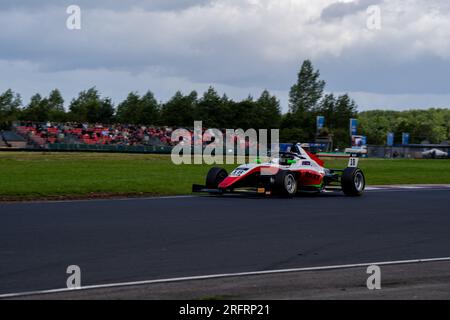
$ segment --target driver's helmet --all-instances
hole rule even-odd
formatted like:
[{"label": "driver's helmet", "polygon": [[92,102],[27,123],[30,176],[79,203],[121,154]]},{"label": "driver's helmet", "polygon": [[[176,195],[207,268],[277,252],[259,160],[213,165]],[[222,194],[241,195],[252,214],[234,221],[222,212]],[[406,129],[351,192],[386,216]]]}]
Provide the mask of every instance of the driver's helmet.
[{"label": "driver's helmet", "polygon": [[293,146],[292,144],[291,152],[297,154],[297,155],[301,155],[300,145],[298,144],[294,144]]},{"label": "driver's helmet", "polygon": [[294,160],[295,156],[291,153],[297,154],[301,154],[296,144],[280,144],[280,148],[279,164],[282,165],[287,165],[291,164],[289,162],[290,160]]},{"label": "driver's helmet", "polygon": [[293,144],[283,143],[279,145],[279,150],[281,153],[286,152],[291,152]]},{"label": "driver's helmet", "polygon": [[297,154],[301,154],[300,147],[299,147],[300,145],[299,144],[295,144],[289,143],[290,144],[284,143],[279,145],[279,149],[280,153],[284,153],[288,152]]}]

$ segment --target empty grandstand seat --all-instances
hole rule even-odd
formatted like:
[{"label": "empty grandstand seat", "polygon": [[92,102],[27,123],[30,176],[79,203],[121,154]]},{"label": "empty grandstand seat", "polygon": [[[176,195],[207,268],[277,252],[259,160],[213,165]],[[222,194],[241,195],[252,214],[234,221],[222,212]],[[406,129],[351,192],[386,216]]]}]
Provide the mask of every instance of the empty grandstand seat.
[{"label": "empty grandstand seat", "polygon": [[9,142],[16,142],[14,141],[21,142],[26,141],[24,138],[17,133],[12,131],[4,131],[3,134],[4,139]]}]

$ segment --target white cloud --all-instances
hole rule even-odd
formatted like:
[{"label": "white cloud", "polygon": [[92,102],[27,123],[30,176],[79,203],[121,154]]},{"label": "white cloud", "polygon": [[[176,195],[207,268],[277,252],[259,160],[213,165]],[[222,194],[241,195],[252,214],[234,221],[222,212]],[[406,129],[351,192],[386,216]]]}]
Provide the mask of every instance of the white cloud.
[{"label": "white cloud", "polygon": [[[112,98],[113,102],[117,104],[124,99],[129,92],[136,91],[142,94],[149,90],[156,92],[156,98],[160,101],[165,101],[171,98],[176,90],[182,89],[185,94],[195,90],[201,94],[212,84],[220,94],[225,94],[236,99],[244,99],[251,95],[257,98],[263,89],[255,87],[244,88],[216,83],[209,83],[193,82],[181,77],[167,76],[157,70],[149,68],[137,74],[131,73],[125,70],[89,69],[66,71],[47,72],[40,70],[38,66],[25,61],[19,61],[11,62],[0,60],[0,69],[12,76],[8,78],[0,77],[0,93],[10,87],[14,88],[21,87],[23,92],[22,96],[24,104],[28,102],[32,95],[38,91],[45,95],[56,87],[60,89],[66,100],[66,105],[82,90],[95,86],[104,95]],[[287,107],[287,91],[275,91],[271,92],[279,97],[283,105]]]},{"label": "white cloud", "polygon": [[398,110],[420,109],[429,108],[448,108],[450,101],[450,94],[378,94],[363,92],[349,92],[350,96],[357,102],[360,111],[379,109],[388,109],[394,107]]},{"label": "white cloud", "polygon": [[[363,92],[378,94],[411,95],[430,94],[440,95],[450,92],[446,85],[450,79],[450,7],[445,1],[405,0],[362,0],[344,3],[334,0],[248,0],[182,1],[176,7],[161,1],[131,1],[129,6],[117,1],[80,2],[82,10],[82,31],[70,31],[65,28],[65,7],[58,2],[47,0],[48,6],[26,10],[7,1],[1,5],[9,9],[0,12],[1,44],[0,59],[16,63],[15,67],[7,68],[4,63],[0,64],[0,71],[15,81],[2,80],[1,88],[15,85],[15,90],[40,90],[46,82],[50,88],[69,82],[75,92],[83,89],[93,79],[123,96],[127,90],[139,89],[144,85],[158,93],[212,84],[240,92],[252,92],[255,96],[264,88],[286,93],[292,83],[301,60],[311,58],[329,82],[328,90]],[[365,5],[380,4],[382,11],[382,29],[378,31],[367,30]],[[27,74],[19,66],[24,60],[32,67],[27,78],[20,80],[18,76]],[[32,77],[44,77],[46,81],[28,85]]]}]

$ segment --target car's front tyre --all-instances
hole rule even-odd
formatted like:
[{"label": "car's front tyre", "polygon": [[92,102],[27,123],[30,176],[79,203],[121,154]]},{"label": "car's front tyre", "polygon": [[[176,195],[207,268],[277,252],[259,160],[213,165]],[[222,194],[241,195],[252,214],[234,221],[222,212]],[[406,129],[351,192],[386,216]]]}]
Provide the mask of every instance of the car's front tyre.
[{"label": "car's front tyre", "polygon": [[214,167],[209,170],[209,171],[206,178],[206,187],[209,189],[217,189],[222,181],[226,179],[228,175],[228,174],[226,170],[222,168]]},{"label": "car's front tyre", "polygon": [[296,195],[298,188],[297,180],[295,176],[291,171],[285,170],[281,170],[276,174],[275,179],[275,185],[276,191],[280,194],[284,196],[290,197],[294,197]]},{"label": "car's front tyre", "polygon": [[352,168],[350,167],[345,169],[341,177],[341,184],[342,190],[346,196],[350,196],[355,197],[360,196],[363,194],[365,187],[365,177],[361,169],[357,168]]}]

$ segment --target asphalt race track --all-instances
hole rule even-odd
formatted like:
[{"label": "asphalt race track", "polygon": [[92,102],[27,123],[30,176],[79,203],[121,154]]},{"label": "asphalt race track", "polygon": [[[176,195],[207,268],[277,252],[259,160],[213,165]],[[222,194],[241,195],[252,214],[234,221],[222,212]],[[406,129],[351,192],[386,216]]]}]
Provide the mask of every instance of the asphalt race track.
[{"label": "asphalt race track", "polygon": [[347,198],[340,194],[306,195],[292,199],[233,197],[211,197],[207,196],[168,198],[0,204],[0,294],[62,288],[66,287],[66,270],[69,265],[80,265],[82,274],[82,285],[92,285],[180,277],[267,270],[416,259],[450,257],[450,187],[433,189],[377,190],[366,192],[362,198]]}]

